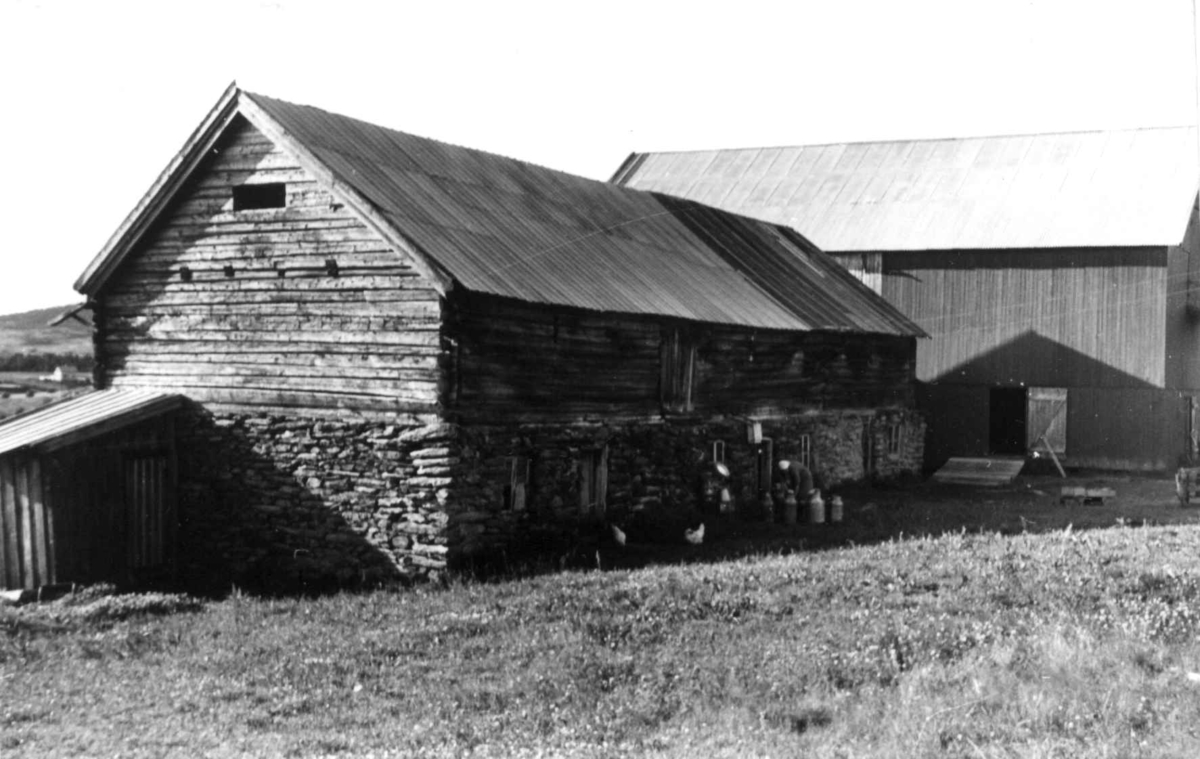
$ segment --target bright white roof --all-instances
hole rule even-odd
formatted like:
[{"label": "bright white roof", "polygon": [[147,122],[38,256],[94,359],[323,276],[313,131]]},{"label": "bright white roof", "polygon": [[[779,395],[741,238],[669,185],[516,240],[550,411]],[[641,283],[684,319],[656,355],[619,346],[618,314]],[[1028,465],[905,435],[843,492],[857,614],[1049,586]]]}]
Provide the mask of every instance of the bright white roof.
[{"label": "bright white roof", "polygon": [[1200,180],[1195,129],[1188,126],[1119,131],[924,140],[666,153],[633,154],[612,180],[634,188],[668,193],[794,228],[828,252],[861,251],[1178,245],[1182,240]]}]

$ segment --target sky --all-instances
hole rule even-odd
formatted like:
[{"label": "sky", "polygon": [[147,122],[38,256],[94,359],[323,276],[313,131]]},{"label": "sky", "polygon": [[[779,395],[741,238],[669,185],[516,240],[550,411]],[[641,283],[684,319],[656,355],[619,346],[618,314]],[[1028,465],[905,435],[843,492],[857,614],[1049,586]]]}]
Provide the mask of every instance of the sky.
[{"label": "sky", "polygon": [[0,0],[0,234],[0,315],[83,301],[71,285],[166,166],[230,82],[259,93],[605,181],[630,152],[1166,126],[1198,122],[1194,0],[793,0],[789,2],[535,2],[219,0],[157,2]]}]

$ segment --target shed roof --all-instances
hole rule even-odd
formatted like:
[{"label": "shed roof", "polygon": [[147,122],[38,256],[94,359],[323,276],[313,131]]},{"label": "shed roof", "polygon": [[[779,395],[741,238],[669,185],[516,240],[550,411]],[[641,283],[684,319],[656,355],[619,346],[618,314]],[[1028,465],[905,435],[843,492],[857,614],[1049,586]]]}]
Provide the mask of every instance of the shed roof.
[{"label": "shed roof", "polygon": [[168,169],[76,283],[81,292],[95,292],[136,242],[235,115],[240,114],[296,157],[396,247],[409,253],[436,282],[525,301],[631,314],[651,314],[715,323],[790,330],[840,330],[912,336],[925,333],[794,231],[698,204],[591,180],[509,158],[395,131],[307,106],[296,105],[231,87]]},{"label": "shed roof", "polygon": [[634,153],[614,175],[614,184],[669,193],[801,230],[824,250],[832,252],[1178,245],[1182,241],[1200,178],[1195,129],[1190,126],[1125,130],[682,152]]},{"label": "shed roof", "polygon": [[147,390],[127,389],[107,389],[60,401],[9,419],[0,423],[0,455],[24,448],[33,447],[48,451],[116,430],[178,408],[184,403],[184,396]]}]

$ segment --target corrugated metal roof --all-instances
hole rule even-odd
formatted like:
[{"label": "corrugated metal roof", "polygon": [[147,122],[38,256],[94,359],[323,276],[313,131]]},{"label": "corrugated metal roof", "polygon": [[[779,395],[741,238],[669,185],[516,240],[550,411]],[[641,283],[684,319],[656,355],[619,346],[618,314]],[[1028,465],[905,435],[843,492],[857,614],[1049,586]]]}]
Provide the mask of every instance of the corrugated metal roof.
[{"label": "corrugated metal roof", "polygon": [[53,448],[56,441],[69,437],[75,441],[135,423],[180,406],[184,401],[183,396],[147,390],[123,389],[108,389],[57,402],[12,418],[0,423],[0,455],[19,449],[34,446]]},{"label": "corrugated metal roof", "polygon": [[911,250],[1175,245],[1181,243],[1200,180],[1195,130],[1189,126],[1116,131],[840,144],[750,149],[633,154],[612,179],[617,184],[690,198],[731,211],[799,229],[823,250],[835,252]]},{"label": "corrugated metal roof", "polygon": [[[694,203],[682,202],[384,128],[354,119],[249,93],[242,93],[328,170],[368,200],[405,239],[469,290],[534,302],[634,314],[654,314],[706,322],[791,330],[840,330],[923,336],[921,329],[793,232]],[[795,264],[797,246],[803,248],[811,265]]]}]

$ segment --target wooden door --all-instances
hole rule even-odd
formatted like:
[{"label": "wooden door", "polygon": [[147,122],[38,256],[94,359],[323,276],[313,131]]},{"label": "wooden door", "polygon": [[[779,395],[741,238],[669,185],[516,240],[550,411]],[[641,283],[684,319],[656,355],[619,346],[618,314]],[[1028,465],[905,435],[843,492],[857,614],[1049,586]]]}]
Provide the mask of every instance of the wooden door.
[{"label": "wooden door", "polygon": [[[1028,421],[1026,426],[1027,432],[1027,446],[1030,450],[1047,447],[1057,454],[1066,454],[1067,412],[1067,388],[1029,388],[1027,405]],[[1044,442],[1039,443],[1039,438],[1044,438]]]}]

